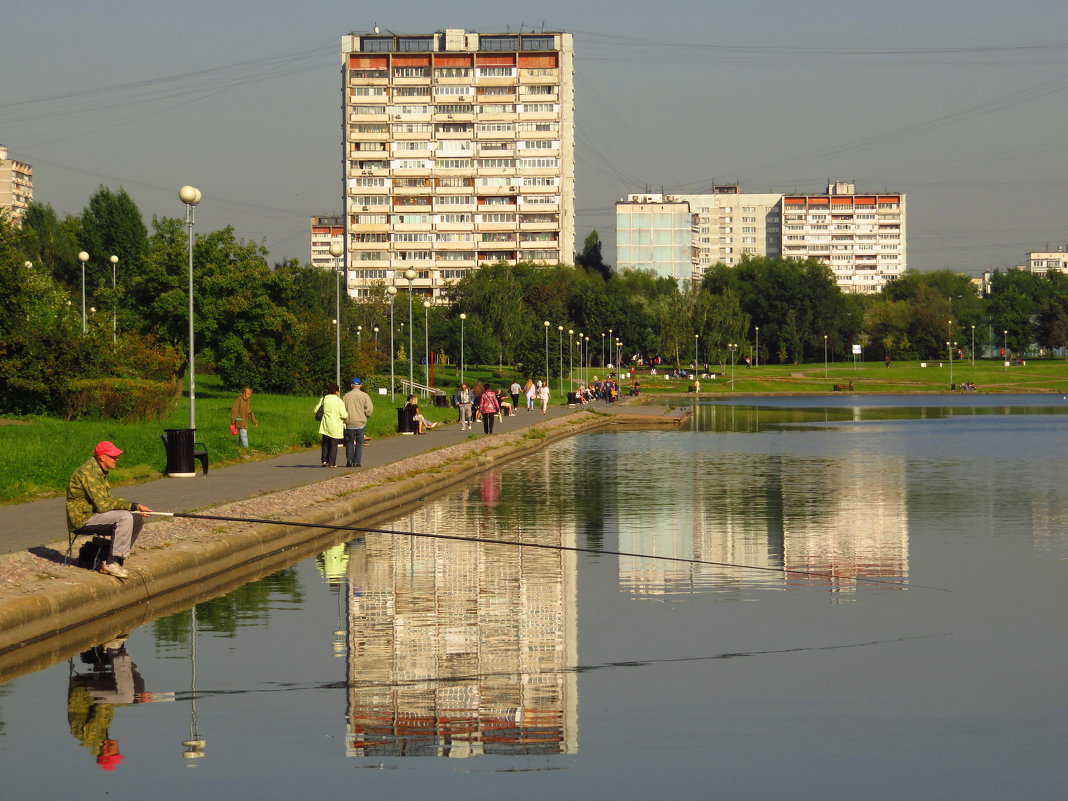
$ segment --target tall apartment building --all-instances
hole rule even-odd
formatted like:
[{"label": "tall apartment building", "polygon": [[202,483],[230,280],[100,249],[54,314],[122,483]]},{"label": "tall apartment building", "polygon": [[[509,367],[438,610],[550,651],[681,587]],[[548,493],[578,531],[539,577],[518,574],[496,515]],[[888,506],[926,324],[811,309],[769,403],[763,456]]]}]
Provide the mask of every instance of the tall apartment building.
[{"label": "tall apartment building", "polygon": [[689,203],[685,200],[667,199],[661,194],[633,194],[616,204],[616,262],[621,269],[651,269],[659,275],[680,281],[693,279],[694,272],[693,233],[694,220]]},{"label": "tall apartment building", "polygon": [[1047,274],[1050,270],[1054,270],[1063,272],[1068,271],[1068,253],[1062,248],[1056,251],[1031,251],[1027,253],[1026,269],[1033,273]]},{"label": "tall apartment building", "polygon": [[903,274],[906,268],[906,203],[904,194],[857,194],[851,182],[836,182],[828,185],[826,193],[817,195],[784,195],[783,200],[783,257],[813,258],[829,265],[843,292],[873,293]]},{"label": "tall apartment building", "polygon": [[[638,214],[661,214],[673,203],[677,211],[687,208],[691,217],[690,242],[693,276],[696,281],[713,264],[735,265],[746,256],[777,256],[821,260],[830,267],[841,290],[851,293],[873,293],[905,272],[906,233],[905,194],[856,194],[852,183],[830,183],[825,194],[812,195],[756,194],[741,193],[735,185],[716,186],[711,194],[629,195],[617,204],[617,262],[620,268],[647,268],[663,275],[673,275],[680,269],[674,261],[656,259],[656,251],[643,252],[630,246],[637,230],[649,229],[649,236],[653,236],[654,219],[639,219]],[[641,212],[634,204],[646,197],[655,197],[660,205],[656,211]]]},{"label": "tall apartment building", "polygon": [[33,171],[31,165],[8,158],[8,148],[0,144],[0,209],[6,212],[10,220],[20,227],[25,212],[33,197]]},{"label": "tall apartment building", "polygon": [[344,261],[335,259],[330,253],[330,246],[336,242],[343,245],[345,240],[344,231],[345,219],[341,216],[319,215],[310,218],[310,262],[312,266],[332,270],[343,267]]},{"label": "tall apartment building", "polygon": [[345,147],[345,215],[349,294],[365,297],[376,282],[407,288],[406,270],[415,271],[414,290],[438,298],[469,271],[487,263],[527,261],[549,263],[571,260],[575,243],[573,38],[567,33],[475,33],[456,28],[418,36],[376,32],[351,34],[342,37]]}]

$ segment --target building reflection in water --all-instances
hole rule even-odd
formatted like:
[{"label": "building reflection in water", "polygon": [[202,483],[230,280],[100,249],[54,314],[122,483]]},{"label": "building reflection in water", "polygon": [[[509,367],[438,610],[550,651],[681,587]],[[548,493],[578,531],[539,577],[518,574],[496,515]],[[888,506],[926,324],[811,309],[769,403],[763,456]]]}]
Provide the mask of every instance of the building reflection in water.
[{"label": "building reflection in water", "polygon": [[[704,464],[684,463],[694,455],[681,455],[679,463],[648,471],[639,498],[632,490],[622,504],[636,504],[633,514],[619,514],[619,551],[716,562],[725,566],[700,566],[623,556],[619,557],[620,585],[634,594],[648,596],[708,592],[727,598],[739,597],[746,590],[822,584],[836,592],[853,593],[861,586],[853,578],[905,579],[909,570],[904,459],[881,456],[856,448],[829,457],[807,458],[794,455],[739,453],[697,454]],[[745,570],[725,565],[747,565],[763,570]],[[864,585],[868,590],[888,585]]]},{"label": "building reflection in water", "polygon": [[[564,754],[577,752],[577,678],[576,553],[392,535],[368,535],[365,540],[347,544],[348,684],[347,754],[354,756],[388,757]],[[489,473],[465,495],[434,501],[389,527],[402,530],[499,539],[575,547],[575,529],[541,524],[515,506],[502,504],[501,474]]]}]

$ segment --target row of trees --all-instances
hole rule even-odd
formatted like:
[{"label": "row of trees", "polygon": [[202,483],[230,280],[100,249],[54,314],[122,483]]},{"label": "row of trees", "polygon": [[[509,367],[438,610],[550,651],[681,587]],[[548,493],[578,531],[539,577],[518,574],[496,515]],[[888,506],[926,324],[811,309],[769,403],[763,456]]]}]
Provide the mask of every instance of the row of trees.
[{"label": "row of trees", "polygon": [[[716,265],[698,285],[685,286],[645,271],[614,271],[603,260],[596,232],[587,239],[575,266],[491,265],[472,272],[451,290],[449,303],[423,310],[420,296],[410,317],[403,291],[393,302],[396,373],[406,375],[410,350],[421,360],[425,348],[458,362],[462,335],[465,362],[514,366],[529,376],[559,372],[561,350],[566,370],[579,331],[594,366],[610,360],[619,339],[625,359],[637,354],[675,364],[725,362],[735,344],[737,356],[758,355],[761,362],[798,363],[847,356],[851,344],[862,344],[866,359],[938,358],[952,340],[968,351],[974,331],[976,349],[1059,348],[1068,343],[1068,278],[1056,272],[1045,278],[1018,271],[995,273],[989,298],[979,297],[967,278],[947,272],[909,273],[875,296],[844,295],[823,263],[774,258],[750,258],[735,267]],[[20,230],[0,218],[0,296],[6,313],[0,319],[0,410],[7,412],[60,411],[58,389],[72,379],[117,377],[175,381],[184,373],[187,347],[187,238],[182,219],[155,216],[148,227],[127,192],[100,187],[80,214],[61,219],[49,205],[32,204]],[[230,227],[196,235],[194,245],[197,369],[215,370],[232,389],[248,384],[262,391],[312,394],[335,375],[335,275],[291,261],[270,266],[263,245],[242,241]],[[342,375],[389,374],[391,301],[382,285],[359,303],[342,294]],[[89,254],[84,281],[92,313],[87,337],[81,332],[82,249]],[[116,289],[112,289],[111,255],[118,256]],[[118,343],[111,342],[112,314],[117,318]]]}]

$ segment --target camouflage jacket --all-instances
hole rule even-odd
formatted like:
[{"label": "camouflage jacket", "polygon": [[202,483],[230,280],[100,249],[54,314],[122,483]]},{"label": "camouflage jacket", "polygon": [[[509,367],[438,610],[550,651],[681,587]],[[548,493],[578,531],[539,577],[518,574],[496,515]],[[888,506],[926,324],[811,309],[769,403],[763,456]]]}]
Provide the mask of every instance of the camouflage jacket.
[{"label": "camouflage jacket", "polygon": [[68,484],[66,496],[66,512],[69,531],[74,531],[84,526],[93,515],[118,509],[133,510],[134,503],[113,496],[107,475],[94,456],[92,457],[74,472]]}]

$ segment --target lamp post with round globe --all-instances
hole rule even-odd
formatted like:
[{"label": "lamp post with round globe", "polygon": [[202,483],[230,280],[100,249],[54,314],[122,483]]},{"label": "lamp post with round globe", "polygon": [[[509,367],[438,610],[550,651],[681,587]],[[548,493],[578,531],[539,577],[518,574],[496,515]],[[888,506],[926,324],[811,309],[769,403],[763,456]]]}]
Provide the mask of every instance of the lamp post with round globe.
[{"label": "lamp post with round globe", "polygon": [[429,337],[429,310],[432,305],[429,300],[423,301],[424,313],[425,358],[424,356],[425,376],[425,383],[428,388],[431,384],[430,379]]},{"label": "lamp post with round globe", "polygon": [[344,246],[341,242],[333,241],[329,246],[329,252],[334,260],[334,268],[336,279],[336,308],[335,329],[336,363],[336,384],[341,387],[341,365],[340,344],[341,338],[340,299],[341,269],[340,258],[344,252]]},{"label": "lamp post with round globe", "polygon": [[460,383],[463,384],[464,380],[465,358],[464,353],[464,323],[467,318],[466,313],[461,313],[459,316],[461,327],[461,351],[460,374]]},{"label": "lamp post with round globe", "polygon": [[549,330],[551,325],[549,321],[545,320],[543,323],[545,350],[545,380],[548,384],[549,378],[548,345],[548,338]]},{"label": "lamp post with round globe", "polygon": [[414,369],[413,365],[414,357],[413,353],[414,345],[413,330],[414,332],[413,319],[412,292],[412,284],[418,274],[411,267],[403,273],[408,282],[409,314],[408,328],[409,338],[408,360],[409,362],[409,393],[414,393]]},{"label": "lamp post with round globe", "polygon": [[85,267],[90,255],[84,251],[78,252],[78,258],[81,263],[81,294],[82,316],[82,332],[84,336],[87,332],[86,305]]},{"label": "lamp post with round globe", "polygon": [[113,279],[112,283],[113,295],[112,299],[113,311],[113,344],[117,344],[117,307],[118,303],[117,296],[117,264],[119,260],[118,255],[110,255],[109,260],[112,266]]},{"label": "lamp post with round globe", "polygon": [[390,390],[391,402],[395,402],[395,364],[394,360],[395,356],[394,333],[394,302],[398,291],[395,286],[391,285],[386,288],[390,306],[390,357],[391,371]]},{"label": "lamp post with round globe", "polygon": [[[558,354],[559,358],[558,371],[558,393],[562,396],[564,391],[563,386],[562,351],[562,340],[563,326],[558,324]],[[550,381],[546,375],[546,382]]]},{"label": "lamp post with round globe", "polygon": [[178,193],[181,201],[186,205],[186,218],[188,249],[188,328],[189,400],[189,428],[195,430],[195,355],[194,322],[193,267],[193,244],[194,208],[203,199],[200,189],[187,185],[180,188]]}]

